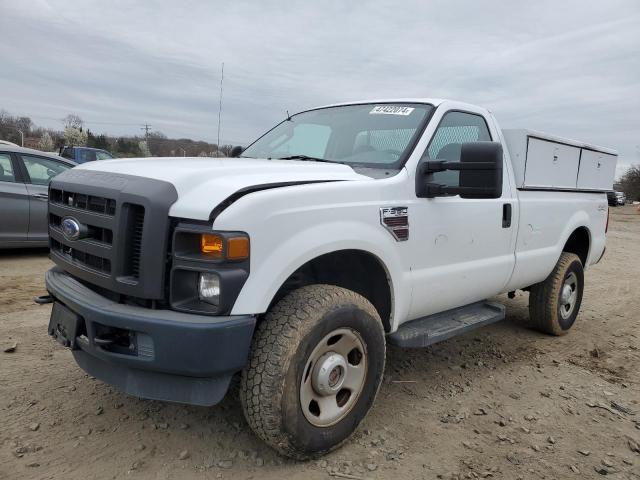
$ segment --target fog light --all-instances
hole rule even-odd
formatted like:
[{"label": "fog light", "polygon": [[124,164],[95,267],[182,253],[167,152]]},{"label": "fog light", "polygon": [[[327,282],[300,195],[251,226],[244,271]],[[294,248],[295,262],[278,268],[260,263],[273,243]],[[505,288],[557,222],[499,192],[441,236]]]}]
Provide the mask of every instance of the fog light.
[{"label": "fog light", "polygon": [[218,275],[213,273],[201,273],[199,279],[199,299],[210,304],[217,306],[219,305],[220,289],[220,279]]}]

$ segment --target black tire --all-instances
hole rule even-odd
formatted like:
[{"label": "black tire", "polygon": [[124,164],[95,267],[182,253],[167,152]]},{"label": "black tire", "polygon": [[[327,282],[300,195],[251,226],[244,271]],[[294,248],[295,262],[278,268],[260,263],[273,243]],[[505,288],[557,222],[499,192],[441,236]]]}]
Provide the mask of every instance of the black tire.
[{"label": "black tire", "polygon": [[[383,325],[377,312],[370,302],[355,292],[339,287],[327,285],[311,285],[293,291],[277,303],[266,315],[255,332],[248,366],[242,372],[240,395],[245,416],[251,428],[260,438],[283,455],[300,460],[320,455],[335,449],[352,434],[370,409],[378,392],[384,372],[385,358],[385,337]],[[309,357],[321,340],[335,330],[345,328],[356,332],[364,344],[367,357],[367,367],[362,389],[348,412],[342,419],[330,426],[318,427],[309,422],[302,411],[300,397],[301,383]],[[305,379],[310,374],[307,367]]]},{"label": "black tire", "polygon": [[[530,316],[539,330],[545,333],[558,336],[566,334],[574,324],[580,308],[584,287],[584,274],[582,262],[578,256],[572,253],[563,252],[552,272],[544,281],[532,286],[530,290],[529,305]],[[566,308],[561,300],[565,283],[573,275],[576,279],[576,298],[570,314],[563,314],[561,309]]]}]

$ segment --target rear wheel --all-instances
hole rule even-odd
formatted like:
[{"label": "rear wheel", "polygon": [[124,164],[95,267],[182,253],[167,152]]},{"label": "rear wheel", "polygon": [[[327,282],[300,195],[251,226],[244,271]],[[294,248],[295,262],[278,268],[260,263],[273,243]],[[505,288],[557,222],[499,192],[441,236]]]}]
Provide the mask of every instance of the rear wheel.
[{"label": "rear wheel", "polygon": [[578,256],[572,253],[563,252],[553,271],[545,281],[532,286],[530,292],[529,306],[530,316],[539,330],[552,335],[565,335],[574,324],[580,308],[584,287],[584,275],[582,262]]},{"label": "rear wheel", "polygon": [[243,372],[240,391],[242,404],[248,423],[259,437],[282,454],[299,459],[307,458],[327,452],[337,447],[353,433],[372,405],[382,380],[385,360],[385,343],[384,330],[379,315],[369,301],[352,291],[330,285],[312,285],[296,290],[285,297],[270,311],[259,325],[254,337],[249,365]]}]

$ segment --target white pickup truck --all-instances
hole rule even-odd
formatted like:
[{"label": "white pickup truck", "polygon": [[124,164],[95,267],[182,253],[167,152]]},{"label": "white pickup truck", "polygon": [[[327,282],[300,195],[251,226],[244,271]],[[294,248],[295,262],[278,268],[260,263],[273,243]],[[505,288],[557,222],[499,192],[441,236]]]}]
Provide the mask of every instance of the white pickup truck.
[{"label": "white pickup truck", "polygon": [[614,151],[530,131],[502,131],[489,110],[472,105],[433,98],[358,102],[321,107],[290,116],[233,158],[164,158],[126,159],[86,163],[54,178],[49,191],[50,256],[57,265],[46,273],[47,300],[54,303],[48,332],[71,350],[79,366],[92,375],[135,396],[210,406],[222,400],[234,375],[241,371],[240,397],[248,423],[260,438],[285,455],[301,459],[332,450],[351,435],[374,402],[384,372],[386,343],[419,348],[504,318],[504,305],[489,299],[503,292],[530,291],[530,315],[541,331],[562,336],[575,324],[583,295],[584,271],[603,257],[608,213],[606,190],[611,190],[617,157]]}]

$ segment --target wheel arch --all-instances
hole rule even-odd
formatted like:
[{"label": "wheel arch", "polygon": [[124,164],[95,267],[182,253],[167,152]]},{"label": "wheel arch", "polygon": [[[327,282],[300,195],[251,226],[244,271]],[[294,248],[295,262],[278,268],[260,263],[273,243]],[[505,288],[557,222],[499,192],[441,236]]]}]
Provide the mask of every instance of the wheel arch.
[{"label": "wheel arch", "polygon": [[353,291],[365,297],[374,307],[379,314],[386,332],[391,332],[394,306],[393,284],[391,276],[385,264],[379,257],[367,250],[350,248],[328,252],[317,256],[307,261],[294,270],[279,287],[269,304],[269,309],[289,292],[306,285],[317,284],[327,284],[342,287]]},{"label": "wheel arch", "polygon": [[[250,232],[252,241],[251,262],[251,272],[234,305],[231,314],[236,315],[248,314],[259,315],[265,313],[282,288],[293,275],[307,264],[325,255],[345,251],[365,257],[370,261],[369,265],[379,265],[378,273],[384,272],[390,299],[390,315],[385,320],[385,326],[393,331],[398,321],[406,316],[411,302],[410,270],[404,266],[403,258],[395,240],[387,231],[365,220],[322,222],[306,227],[298,223],[294,231],[291,224],[283,226],[284,231],[291,231],[290,235],[277,235],[270,234],[272,230],[262,229],[256,233]],[[344,286],[344,282],[338,283],[334,281],[329,283]]]},{"label": "wheel arch", "polygon": [[579,226],[573,230],[566,240],[562,249],[562,252],[574,253],[579,257],[585,269],[587,267],[591,246],[591,233],[588,227],[584,226]]}]

